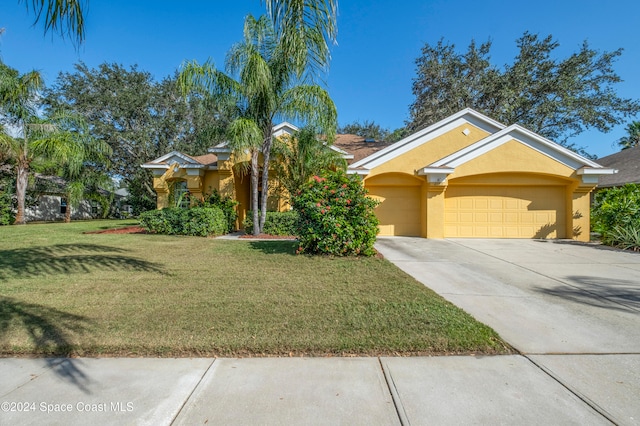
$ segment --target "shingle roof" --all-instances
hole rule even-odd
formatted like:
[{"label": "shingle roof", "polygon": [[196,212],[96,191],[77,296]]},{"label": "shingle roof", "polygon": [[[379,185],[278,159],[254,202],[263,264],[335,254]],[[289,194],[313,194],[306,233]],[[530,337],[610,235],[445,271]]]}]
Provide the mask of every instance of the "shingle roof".
[{"label": "shingle roof", "polygon": [[392,144],[392,142],[381,141],[367,142],[364,137],[352,134],[337,134],[333,145],[336,147],[341,149],[354,156],[355,157],[347,162],[350,164],[356,162]]},{"label": "shingle roof", "polygon": [[600,165],[618,170],[618,174],[599,176],[599,187],[606,187],[621,186],[627,183],[640,183],[640,146],[629,148],[608,156],[596,160]]},{"label": "shingle roof", "polygon": [[214,154],[204,154],[206,155],[196,156],[188,156],[203,165],[212,165],[216,163],[217,161],[217,156]]}]

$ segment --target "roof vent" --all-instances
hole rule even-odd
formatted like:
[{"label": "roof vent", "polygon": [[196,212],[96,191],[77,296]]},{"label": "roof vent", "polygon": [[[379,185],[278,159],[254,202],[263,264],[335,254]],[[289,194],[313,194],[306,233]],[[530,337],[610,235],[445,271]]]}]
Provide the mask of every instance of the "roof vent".
[{"label": "roof vent", "polygon": [[365,143],[374,143],[377,141],[373,138],[366,138],[365,141]]},{"label": "roof vent", "polygon": [[470,130],[467,128],[465,128],[462,133],[466,136],[468,136],[470,134]]}]

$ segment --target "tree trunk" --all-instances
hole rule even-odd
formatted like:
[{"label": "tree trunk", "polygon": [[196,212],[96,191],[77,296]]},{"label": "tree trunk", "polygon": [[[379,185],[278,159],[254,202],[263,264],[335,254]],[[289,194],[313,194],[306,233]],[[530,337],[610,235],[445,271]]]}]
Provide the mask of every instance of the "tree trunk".
[{"label": "tree trunk", "polygon": [[28,164],[24,158],[19,158],[17,165],[16,189],[17,201],[17,211],[15,219],[15,224],[26,224],[25,211],[25,203],[26,193],[28,182]]},{"label": "tree trunk", "polygon": [[251,179],[252,201],[253,231],[253,235],[259,235],[261,231],[259,224],[259,206],[258,202],[259,174],[258,160],[259,150],[253,150],[251,154]]},{"label": "tree trunk", "polygon": [[272,142],[272,126],[270,126],[268,132],[265,137],[262,150],[263,154],[263,163],[262,186],[261,214],[260,217],[260,233],[262,233],[266,219],[268,196],[269,182],[268,178],[269,170],[270,154]]}]

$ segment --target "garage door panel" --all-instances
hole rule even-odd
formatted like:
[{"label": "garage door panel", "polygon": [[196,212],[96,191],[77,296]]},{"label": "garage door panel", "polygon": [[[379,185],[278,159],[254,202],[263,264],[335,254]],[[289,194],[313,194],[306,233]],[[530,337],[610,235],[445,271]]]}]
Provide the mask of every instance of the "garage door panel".
[{"label": "garage door panel", "polygon": [[473,214],[473,220],[476,222],[480,223],[484,223],[488,222],[488,214],[485,212],[479,212]]},{"label": "garage door panel", "polygon": [[450,185],[445,194],[445,237],[513,238],[565,238],[565,191],[563,186],[544,186],[540,187],[524,186],[462,186]]},{"label": "garage door panel", "polygon": [[504,209],[507,210],[516,210],[520,209],[521,200],[507,198],[507,199],[504,200]]},{"label": "garage door panel", "polygon": [[419,236],[421,232],[420,214],[421,210],[420,201],[420,187],[416,186],[370,186],[368,188],[370,196],[381,203],[376,207],[375,213],[380,222],[379,227],[380,231],[379,235],[388,236]]}]

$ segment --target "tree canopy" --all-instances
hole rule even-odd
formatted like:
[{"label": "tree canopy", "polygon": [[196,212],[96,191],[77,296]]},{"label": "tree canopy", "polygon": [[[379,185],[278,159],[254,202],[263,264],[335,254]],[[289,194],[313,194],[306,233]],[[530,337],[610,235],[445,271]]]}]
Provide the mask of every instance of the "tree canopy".
[{"label": "tree canopy", "polygon": [[134,210],[138,212],[150,208],[155,208],[155,194],[152,188],[152,176],[139,166],[144,163],[174,150],[184,151],[192,155],[206,154],[207,148],[222,140],[226,123],[224,116],[209,99],[195,96],[186,101],[179,91],[175,78],[168,77],[159,82],[154,81],[150,74],[133,66],[127,69],[118,64],[103,63],[97,68],[90,68],[83,63],[77,63],[73,73],[60,73],[53,86],[46,92],[45,103],[49,110],[66,109],[84,117],[88,124],[91,135],[109,145],[114,150],[108,172],[125,180],[132,195]]},{"label": "tree canopy", "polygon": [[346,124],[338,129],[338,133],[343,134],[354,134],[366,138],[371,138],[377,140],[385,140],[390,134],[389,130],[372,121],[366,120],[364,122],[356,121]]},{"label": "tree canopy", "polygon": [[622,53],[622,49],[600,53],[590,48],[586,40],[578,51],[561,60],[557,58],[558,42],[550,35],[541,39],[538,35],[526,32],[516,42],[519,52],[512,63],[500,68],[491,63],[491,40],[479,45],[472,41],[465,53],[459,53],[453,45],[440,40],[436,45],[424,44],[422,55],[416,59],[416,76],[413,82],[414,101],[410,107],[410,119],[408,126],[411,131],[419,130],[467,107],[473,108],[504,124],[519,124],[541,135],[566,145],[571,137],[591,128],[606,132],[623,122],[624,118],[635,115],[640,109],[638,100],[622,98],[615,93],[615,84],[622,81],[614,70],[614,62]]}]

